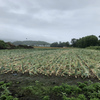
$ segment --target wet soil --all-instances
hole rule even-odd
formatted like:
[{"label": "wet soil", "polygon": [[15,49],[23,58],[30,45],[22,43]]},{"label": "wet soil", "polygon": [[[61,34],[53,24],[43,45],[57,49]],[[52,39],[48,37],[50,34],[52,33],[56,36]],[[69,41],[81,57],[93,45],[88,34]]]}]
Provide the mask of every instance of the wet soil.
[{"label": "wet soil", "polygon": [[25,74],[21,73],[15,73],[17,72],[11,73],[10,72],[5,74],[0,74],[0,81],[8,82],[12,81],[14,83],[19,82],[20,84],[21,85],[31,83],[37,81],[44,83],[47,85],[61,85],[63,83],[67,83],[71,85],[74,85],[78,82],[90,81],[89,80],[93,82],[93,83],[98,82],[100,82],[100,80],[97,79],[97,77],[91,78],[93,77],[85,78],[79,77],[75,78],[74,76],[66,76],[68,75],[64,76],[54,76],[56,75],[46,76],[41,74],[32,76],[30,75],[28,74],[30,73],[23,73]]},{"label": "wet soil", "polygon": [[[15,91],[18,87],[29,86],[33,84],[37,81],[41,82],[42,83],[46,85],[44,86],[50,86],[61,85],[63,83],[68,83],[70,85],[74,85],[78,83],[76,82],[80,82],[89,81],[89,80],[93,82],[93,83],[98,82],[100,82],[100,79],[99,81],[96,77],[92,78],[83,78],[79,77],[75,78],[74,76],[66,76],[68,75],[61,77],[63,76],[57,76],[53,75],[51,76],[47,76],[39,74],[39,75],[30,76],[29,73],[23,73],[25,74],[21,73],[16,73],[18,72],[10,73],[11,72],[4,74],[0,74],[0,81],[8,82],[12,82],[13,83],[11,87],[10,86],[10,90],[13,94],[14,95],[16,94]],[[35,98],[36,99],[34,99],[30,97],[26,97],[28,98],[20,97],[22,98],[18,100],[39,100]]]}]

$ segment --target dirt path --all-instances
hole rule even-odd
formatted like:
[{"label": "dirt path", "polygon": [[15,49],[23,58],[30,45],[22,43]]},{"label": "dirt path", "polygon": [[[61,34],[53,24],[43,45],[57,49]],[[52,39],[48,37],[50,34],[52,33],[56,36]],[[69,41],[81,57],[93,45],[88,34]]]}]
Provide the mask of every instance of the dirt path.
[{"label": "dirt path", "polygon": [[82,82],[91,80],[91,81],[95,83],[96,82],[100,82],[97,78],[86,78],[84,79],[80,77],[76,78],[71,76],[61,77],[63,76],[55,76],[51,75],[53,76],[49,76],[39,75],[31,76],[27,73],[23,74],[22,73],[18,73],[14,72],[16,73],[9,73],[0,75],[0,81],[10,82],[11,81],[14,83],[19,82],[21,86],[22,85],[23,85],[27,84],[25,85],[33,83],[36,81],[38,81],[46,84],[47,85],[61,85],[63,83],[67,83],[71,85],[73,85],[77,83],[78,82]]}]

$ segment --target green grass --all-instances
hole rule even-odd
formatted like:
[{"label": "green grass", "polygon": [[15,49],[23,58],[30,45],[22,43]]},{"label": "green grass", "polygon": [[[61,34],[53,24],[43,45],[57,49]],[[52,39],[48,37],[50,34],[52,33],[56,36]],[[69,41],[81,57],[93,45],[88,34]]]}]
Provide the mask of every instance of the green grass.
[{"label": "green grass", "polygon": [[86,48],[89,49],[100,50],[100,46],[91,46],[89,47]]}]

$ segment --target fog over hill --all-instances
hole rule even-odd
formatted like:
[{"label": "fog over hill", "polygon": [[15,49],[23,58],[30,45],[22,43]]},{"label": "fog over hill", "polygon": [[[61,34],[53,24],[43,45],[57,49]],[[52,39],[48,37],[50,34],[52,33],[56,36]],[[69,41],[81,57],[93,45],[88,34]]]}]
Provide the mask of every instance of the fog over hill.
[{"label": "fog over hill", "polygon": [[6,42],[13,42],[18,40],[10,39],[0,38],[0,40],[2,40]]},{"label": "fog over hill", "polygon": [[33,41],[29,40],[27,41],[18,41],[12,42],[12,44],[17,45],[24,45],[37,46],[44,45],[44,46],[48,45],[49,47],[50,43],[43,41]]}]

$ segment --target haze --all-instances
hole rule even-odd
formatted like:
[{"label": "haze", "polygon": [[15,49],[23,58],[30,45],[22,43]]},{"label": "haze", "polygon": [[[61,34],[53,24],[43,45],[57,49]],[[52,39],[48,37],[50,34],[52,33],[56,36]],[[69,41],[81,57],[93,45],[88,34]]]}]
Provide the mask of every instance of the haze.
[{"label": "haze", "polygon": [[99,36],[100,34],[100,0],[0,0],[0,39],[16,41],[17,40],[23,40],[21,41],[28,39],[26,40],[40,41],[44,41],[52,43],[58,41],[56,42],[63,41],[61,42],[71,41],[72,38],[80,38],[89,35],[94,35]]}]

